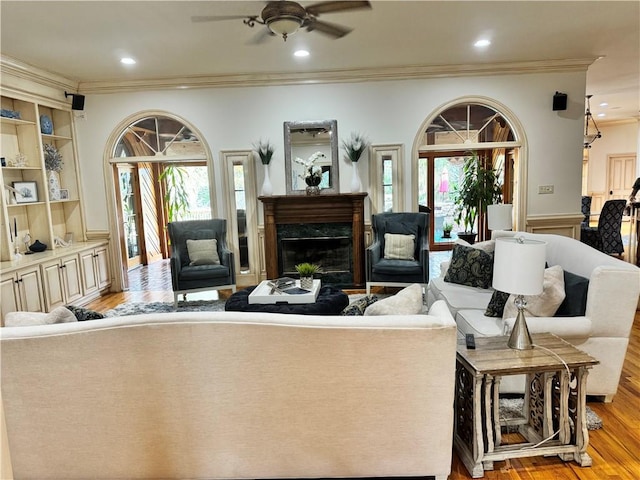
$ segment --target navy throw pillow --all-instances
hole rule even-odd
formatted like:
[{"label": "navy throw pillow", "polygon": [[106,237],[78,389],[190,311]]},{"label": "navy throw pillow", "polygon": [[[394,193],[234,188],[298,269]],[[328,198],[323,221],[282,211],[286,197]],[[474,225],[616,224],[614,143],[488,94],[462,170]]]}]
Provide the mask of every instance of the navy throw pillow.
[{"label": "navy throw pillow", "polygon": [[589,279],[564,270],[565,298],[559,307],[555,315],[557,317],[561,317],[584,316],[586,311],[586,307]]}]

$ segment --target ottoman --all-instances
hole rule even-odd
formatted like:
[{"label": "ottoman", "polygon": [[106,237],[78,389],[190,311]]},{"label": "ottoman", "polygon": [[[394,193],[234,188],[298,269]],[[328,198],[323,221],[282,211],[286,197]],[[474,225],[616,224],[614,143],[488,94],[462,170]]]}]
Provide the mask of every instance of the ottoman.
[{"label": "ottoman", "polygon": [[225,311],[262,312],[290,314],[321,315],[338,315],[349,303],[348,295],[338,288],[331,285],[326,285],[321,287],[315,303],[300,304],[278,303],[274,304],[249,304],[248,299],[249,295],[256,287],[251,287],[237,292],[231,295],[225,304]]}]

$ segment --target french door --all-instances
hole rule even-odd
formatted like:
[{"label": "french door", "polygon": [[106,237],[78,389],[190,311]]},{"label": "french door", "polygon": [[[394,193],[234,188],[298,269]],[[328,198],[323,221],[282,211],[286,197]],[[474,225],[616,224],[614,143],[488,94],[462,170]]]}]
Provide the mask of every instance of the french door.
[{"label": "french door", "polygon": [[[456,213],[456,205],[454,201],[454,190],[461,180],[463,175],[463,166],[469,155],[468,151],[459,150],[442,152],[420,152],[420,162],[419,175],[424,177],[420,182],[426,184],[426,195],[427,205],[430,209],[429,244],[430,250],[435,251],[451,250],[459,232],[464,231],[464,225],[458,224],[455,219]],[[514,172],[514,154],[513,149],[497,148],[499,149],[477,150],[476,154],[486,162],[491,163],[498,173],[501,182],[503,186],[503,203],[511,203],[514,188],[513,184]],[[483,240],[487,238],[489,233],[486,227],[486,215],[480,213],[473,231],[478,232],[478,240]],[[452,226],[451,232],[447,236],[444,227],[446,223]]]}]

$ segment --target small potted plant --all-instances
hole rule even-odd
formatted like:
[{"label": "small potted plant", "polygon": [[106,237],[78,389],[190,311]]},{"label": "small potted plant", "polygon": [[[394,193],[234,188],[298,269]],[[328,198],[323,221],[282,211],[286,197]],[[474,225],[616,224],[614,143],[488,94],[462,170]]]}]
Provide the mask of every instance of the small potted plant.
[{"label": "small potted plant", "polygon": [[312,290],[313,284],[313,275],[320,272],[320,265],[305,262],[295,265],[295,268],[300,277],[300,288],[308,290]]},{"label": "small potted plant", "polygon": [[445,221],[443,224],[443,238],[451,238],[451,232],[453,228],[453,225],[449,222]]}]

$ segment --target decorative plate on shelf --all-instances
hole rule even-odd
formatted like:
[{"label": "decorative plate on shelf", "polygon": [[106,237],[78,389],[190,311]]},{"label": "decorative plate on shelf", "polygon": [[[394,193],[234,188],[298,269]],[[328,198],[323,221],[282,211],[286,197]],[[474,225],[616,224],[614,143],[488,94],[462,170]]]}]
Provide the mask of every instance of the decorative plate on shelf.
[{"label": "decorative plate on shelf", "polygon": [[40,117],[40,121],[41,133],[49,135],[53,134],[53,125],[51,119],[48,115],[41,115]]}]

